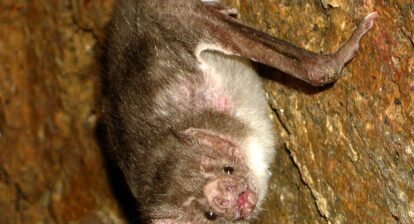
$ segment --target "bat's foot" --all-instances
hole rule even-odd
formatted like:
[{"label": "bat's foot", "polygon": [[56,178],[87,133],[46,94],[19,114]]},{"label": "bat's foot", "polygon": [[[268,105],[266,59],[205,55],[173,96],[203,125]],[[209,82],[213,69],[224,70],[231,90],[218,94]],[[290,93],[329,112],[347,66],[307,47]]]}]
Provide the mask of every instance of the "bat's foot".
[{"label": "bat's foot", "polygon": [[238,14],[238,10],[236,8],[228,6],[228,5],[219,0],[202,0],[202,2],[206,5],[211,7],[220,12],[224,14],[232,17],[237,18]]}]

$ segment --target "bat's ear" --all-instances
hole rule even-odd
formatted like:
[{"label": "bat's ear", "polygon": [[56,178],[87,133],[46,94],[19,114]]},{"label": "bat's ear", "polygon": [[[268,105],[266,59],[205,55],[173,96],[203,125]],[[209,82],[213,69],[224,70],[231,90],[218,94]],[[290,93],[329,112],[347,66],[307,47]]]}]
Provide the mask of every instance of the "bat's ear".
[{"label": "bat's ear", "polygon": [[238,153],[238,148],[236,144],[228,137],[206,129],[189,128],[189,129],[182,131],[178,132],[177,135],[181,143],[191,146],[199,146],[204,149],[214,154],[227,153],[234,155]]}]

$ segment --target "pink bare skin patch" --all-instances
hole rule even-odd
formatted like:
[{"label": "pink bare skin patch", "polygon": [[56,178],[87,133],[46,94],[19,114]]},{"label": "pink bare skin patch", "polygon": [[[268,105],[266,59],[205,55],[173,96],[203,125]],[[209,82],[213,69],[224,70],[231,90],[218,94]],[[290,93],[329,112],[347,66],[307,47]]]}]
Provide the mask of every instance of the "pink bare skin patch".
[{"label": "pink bare skin patch", "polygon": [[218,111],[223,112],[230,112],[232,108],[231,98],[225,94],[212,78],[207,77],[205,81],[199,87],[195,88],[193,83],[188,80],[182,80],[181,83],[178,87],[176,86],[170,89],[170,99],[175,103],[180,103],[194,109],[199,110],[208,108],[212,108]]},{"label": "pink bare skin patch", "polygon": [[258,200],[257,194],[253,191],[249,189],[240,194],[239,197],[237,206],[241,217],[248,217],[252,214]]}]

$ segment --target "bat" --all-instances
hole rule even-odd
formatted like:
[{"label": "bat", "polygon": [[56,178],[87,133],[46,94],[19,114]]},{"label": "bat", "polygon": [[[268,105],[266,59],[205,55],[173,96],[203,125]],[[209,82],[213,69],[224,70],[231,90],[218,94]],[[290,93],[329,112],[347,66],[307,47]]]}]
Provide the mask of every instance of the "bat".
[{"label": "bat", "polygon": [[138,203],[138,208],[146,223],[161,224],[214,223],[250,223],[262,209],[262,203],[266,196],[268,179],[271,175],[268,167],[275,155],[275,139],[268,113],[268,107],[261,82],[250,61],[258,62],[278,69],[312,85],[322,85],[333,82],[339,78],[344,65],[354,57],[358,49],[361,37],[371,28],[378,13],[374,12],[365,17],[348,40],[335,53],[329,54],[317,54],[300,48],[243,24],[234,18],[237,11],[217,1],[184,0],[121,0],[117,3],[109,29],[106,54],[107,60],[103,89],[103,110],[113,157],[117,162],[133,195]]}]

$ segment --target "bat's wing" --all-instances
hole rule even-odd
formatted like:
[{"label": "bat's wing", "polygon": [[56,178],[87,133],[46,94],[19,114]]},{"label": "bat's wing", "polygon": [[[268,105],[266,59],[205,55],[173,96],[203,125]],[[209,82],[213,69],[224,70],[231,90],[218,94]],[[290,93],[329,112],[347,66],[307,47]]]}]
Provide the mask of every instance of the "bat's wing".
[{"label": "bat's wing", "polygon": [[374,18],[378,17],[378,13],[374,12],[365,17],[353,33],[350,39],[346,42],[333,54],[323,55],[308,51],[298,47],[241,23],[236,19],[222,13],[214,7],[208,6],[203,6],[209,11],[208,16],[198,17],[200,24],[203,24],[203,31],[210,42],[203,41],[196,50],[197,57],[203,50],[214,50],[221,51],[226,54],[233,54],[248,58],[254,61],[262,63],[278,69],[293,76],[303,80],[313,85],[321,85],[333,82],[338,79],[343,66],[354,57],[359,47],[359,40],[373,25]]}]

